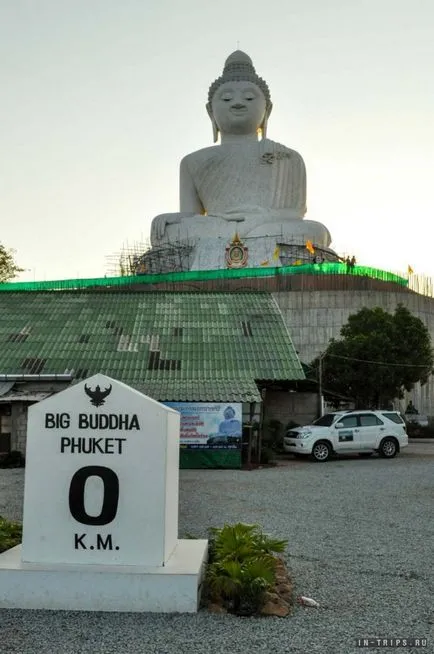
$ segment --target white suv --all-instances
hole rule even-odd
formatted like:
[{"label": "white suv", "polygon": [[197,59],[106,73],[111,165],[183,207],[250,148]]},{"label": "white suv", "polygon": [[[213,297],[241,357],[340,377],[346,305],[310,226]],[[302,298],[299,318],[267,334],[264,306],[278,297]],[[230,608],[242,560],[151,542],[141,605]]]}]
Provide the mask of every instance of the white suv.
[{"label": "white suv", "polygon": [[369,456],[376,452],[385,458],[392,458],[404,447],[408,446],[408,439],[405,423],[400,414],[394,411],[376,411],[344,411],[326,414],[309,425],[288,430],[284,437],[284,450],[297,456],[311,455],[314,460],[322,462],[328,460],[333,453],[357,453],[362,456]]}]

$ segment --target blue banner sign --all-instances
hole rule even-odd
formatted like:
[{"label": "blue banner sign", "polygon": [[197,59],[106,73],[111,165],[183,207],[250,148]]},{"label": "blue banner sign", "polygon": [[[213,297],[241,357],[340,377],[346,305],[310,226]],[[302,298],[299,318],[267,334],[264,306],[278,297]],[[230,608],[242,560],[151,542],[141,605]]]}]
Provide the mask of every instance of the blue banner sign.
[{"label": "blue banner sign", "polygon": [[165,404],[181,414],[180,438],[180,444],[182,448],[195,449],[240,449],[242,434],[242,403],[198,403],[170,402]]}]

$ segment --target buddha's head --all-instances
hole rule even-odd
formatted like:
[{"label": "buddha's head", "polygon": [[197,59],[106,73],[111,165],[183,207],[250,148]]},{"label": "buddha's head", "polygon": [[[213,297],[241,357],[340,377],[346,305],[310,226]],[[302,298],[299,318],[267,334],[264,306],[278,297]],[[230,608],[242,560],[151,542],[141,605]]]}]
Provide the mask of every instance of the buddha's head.
[{"label": "buddha's head", "polygon": [[231,54],[226,60],[222,76],[217,79],[210,87],[208,97],[207,110],[212,122],[214,142],[218,140],[218,133],[246,135],[255,134],[260,130],[263,138],[265,138],[268,118],[272,109],[269,89],[265,81],[257,75],[250,57],[243,52],[238,50]]},{"label": "buddha's head", "polygon": [[224,411],[224,418],[227,420],[231,420],[235,418],[235,412],[233,408],[234,407],[228,406]]}]

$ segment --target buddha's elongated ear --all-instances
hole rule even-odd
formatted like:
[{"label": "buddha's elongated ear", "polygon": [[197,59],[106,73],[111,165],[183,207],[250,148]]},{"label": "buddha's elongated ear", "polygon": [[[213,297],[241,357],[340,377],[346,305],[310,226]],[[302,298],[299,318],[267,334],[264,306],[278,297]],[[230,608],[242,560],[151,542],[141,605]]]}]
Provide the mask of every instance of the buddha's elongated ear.
[{"label": "buddha's elongated ear", "polygon": [[262,140],[266,138],[267,133],[267,129],[268,119],[271,113],[273,106],[271,102],[270,102],[267,107],[263,121],[261,125],[260,126],[261,132],[261,136]]},{"label": "buddha's elongated ear", "polygon": [[206,106],[207,112],[211,120],[213,132],[213,142],[216,143],[218,139],[218,136],[219,130],[213,114],[212,109],[211,103],[207,103]]}]

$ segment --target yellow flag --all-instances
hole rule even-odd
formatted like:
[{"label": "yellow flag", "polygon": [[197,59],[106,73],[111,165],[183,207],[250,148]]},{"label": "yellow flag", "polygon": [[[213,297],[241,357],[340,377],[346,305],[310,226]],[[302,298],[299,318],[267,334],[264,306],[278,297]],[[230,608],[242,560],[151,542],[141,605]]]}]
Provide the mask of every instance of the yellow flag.
[{"label": "yellow flag", "polygon": [[414,273],[414,271],[410,265],[408,265],[408,275],[410,275]]},{"label": "yellow flag", "polygon": [[276,260],[279,258],[280,254],[280,249],[278,245],[276,245],[276,246],[273,253],[273,259]]},{"label": "yellow flag", "polygon": [[315,252],[314,246],[310,240],[307,240],[306,243],[306,249],[312,254],[316,253]]},{"label": "yellow flag", "polygon": [[260,265],[263,266],[267,266],[269,264],[269,260],[265,260],[263,261],[262,261]]}]

